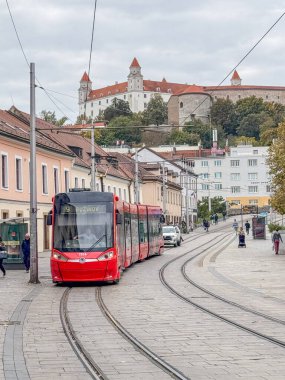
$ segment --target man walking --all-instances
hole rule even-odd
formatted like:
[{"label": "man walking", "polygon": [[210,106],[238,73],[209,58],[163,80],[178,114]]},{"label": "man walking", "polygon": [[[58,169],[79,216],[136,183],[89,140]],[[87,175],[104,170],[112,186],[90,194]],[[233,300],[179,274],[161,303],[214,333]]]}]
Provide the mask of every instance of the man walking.
[{"label": "man walking", "polygon": [[251,224],[247,221],[246,220],[245,226],[247,235],[249,235],[250,225]]},{"label": "man walking", "polygon": [[278,228],[275,228],[277,229],[273,232],[272,237],[272,241],[274,246],[275,254],[278,254],[279,253],[279,249],[280,241],[280,239],[282,243],[283,241],[281,235]]},{"label": "man walking", "polygon": [[27,232],[27,234],[25,234],[25,238],[22,243],[21,248],[22,246],[23,257],[25,268],[27,273],[29,272],[30,266],[30,236]]}]

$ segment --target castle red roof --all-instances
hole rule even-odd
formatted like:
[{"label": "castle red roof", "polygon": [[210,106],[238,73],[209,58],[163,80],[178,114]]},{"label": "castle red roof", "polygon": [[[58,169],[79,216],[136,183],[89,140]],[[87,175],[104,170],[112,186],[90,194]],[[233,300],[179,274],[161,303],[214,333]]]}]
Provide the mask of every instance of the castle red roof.
[{"label": "castle red roof", "polygon": [[87,71],[85,71],[80,81],[81,82],[91,82],[91,81],[87,73],[85,72]]},{"label": "castle red roof", "polygon": [[136,58],[134,58],[132,62],[130,67],[139,67],[140,69],[140,66]]},{"label": "castle red roof", "polygon": [[232,76],[231,80],[240,80],[241,79],[239,75],[236,70],[235,70]]}]

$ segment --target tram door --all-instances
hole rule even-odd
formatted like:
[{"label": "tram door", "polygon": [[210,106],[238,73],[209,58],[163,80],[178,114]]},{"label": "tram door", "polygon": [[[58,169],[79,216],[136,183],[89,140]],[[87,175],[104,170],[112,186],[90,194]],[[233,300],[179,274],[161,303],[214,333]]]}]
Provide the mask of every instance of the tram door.
[{"label": "tram door", "polygon": [[127,267],[131,265],[132,250],[131,243],[131,226],[130,221],[131,223],[130,210],[130,205],[126,203],[124,203],[124,235],[125,239],[124,244],[125,248],[124,252],[125,254],[124,263],[124,267]]}]

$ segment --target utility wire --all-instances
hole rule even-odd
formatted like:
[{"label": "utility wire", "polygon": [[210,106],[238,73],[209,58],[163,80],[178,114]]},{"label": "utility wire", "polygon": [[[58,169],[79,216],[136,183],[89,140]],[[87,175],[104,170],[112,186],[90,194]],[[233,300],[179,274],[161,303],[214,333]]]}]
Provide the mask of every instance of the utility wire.
[{"label": "utility wire", "polygon": [[[19,34],[17,30],[16,25],[14,21],[12,13],[9,5],[8,0],[6,0],[6,3],[9,13],[14,29],[17,39],[21,49],[22,53],[27,64],[30,69],[30,65],[24,50],[20,39]],[[64,116],[67,120],[71,120],[70,119],[55,102],[48,93],[46,89],[44,88],[36,76],[36,79],[39,84],[39,86],[35,86],[41,88],[45,93],[46,95],[54,105]],[[64,106],[67,108],[68,108],[66,105]],[[76,111],[71,111],[74,112]]]},{"label": "utility wire", "polygon": [[[277,24],[283,17],[285,14],[285,12],[284,11],[281,15],[274,23],[262,36],[253,46],[243,57],[236,65],[224,78],[218,85],[214,87],[214,88],[210,93],[209,91],[210,96],[217,88],[221,86],[221,85],[236,69],[249,55],[259,44],[266,36]],[[196,107],[190,114],[190,115],[195,113],[196,110],[205,102],[208,97],[206,95],[204,99],[200,104],[199,103]],[[184,122],[190,116],[188,116],[182,121]]]},{"label": "utility wire", "polygon": [[95,25],[96,13],[97,4],[97,0],[95,0],[94,5],[93,19],[92,30],[91,42],[90,49],[89,59],[88,72],[88,78],[90,74],[91,61],[92,57],[93,44],[94,34]]}]

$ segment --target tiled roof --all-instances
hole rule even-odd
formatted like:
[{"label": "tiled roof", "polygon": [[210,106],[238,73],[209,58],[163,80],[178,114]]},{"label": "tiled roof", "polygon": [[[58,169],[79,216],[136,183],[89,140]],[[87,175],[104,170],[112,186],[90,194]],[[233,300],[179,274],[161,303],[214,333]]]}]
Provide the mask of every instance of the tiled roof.
[{"label": "tiled roof", "polygon": [[[165,80],[159,81],[143,80],[143,90],[147,92],[169,93],[170,94],[178,93],[190,86],[184,84],[170,83]],[[105,87],[100,89],[92,90],[88,96],[88,100],[104,98],[104,97],[111,96],[118,94],[126,93],[128,89],[128,84],[129,83],[125,82],[120,83]]]},{"label": "tiled roof", "polygon": [[214,91],[221,91],[225,90],[230,91],[252,90],[270,90],[281,91],[285,91],[285,86],[266,86],[246,85],[230,85],[228,86],[204,86],[205,91],[213,92]]},{"label": "tiled roof", "polygon": [[81,82],[91,82],[91,81],[87,73],[85,72],[87,71],[85,71],[80,81]]},{"label": "tiled roof", "polygon": [[240,77],[236,70],[235,70],[233,74],[231,79],[234,80],[240,80]]},{"label": "tiled roof", "polygon": [[140,66],[136,58],[134,58],[130,66],[131,67],[139,67],[140,69]]},{"label": "tiled roof", "polygon": [[181,90],[176,92],[175,95],[187,94],[194,93],[205,93],[204,87],[195,85],[190,85],[185,88]]},{"label": "tiled roof", "polygon": [[[9,137],[24,141],[28,144],[30,144],[30,130],[29,121],[25,117],[25,113],[21,118],[20,113],[17,116],[12,113],[8,111],[0,110],[0,134],[4,134]],[[51,140],[41,132],[37,131],[36,134],[36,140],[37,146],[41,146],[41,147],[71,156],[74,156],[72,152],[68,149],[61,145]],[[38,119],[36,119],[36,127],[38,127]]]}]

